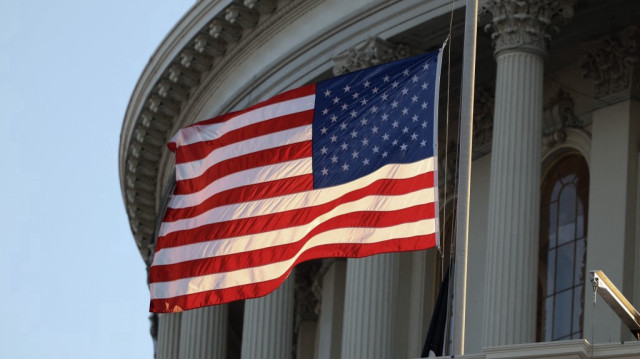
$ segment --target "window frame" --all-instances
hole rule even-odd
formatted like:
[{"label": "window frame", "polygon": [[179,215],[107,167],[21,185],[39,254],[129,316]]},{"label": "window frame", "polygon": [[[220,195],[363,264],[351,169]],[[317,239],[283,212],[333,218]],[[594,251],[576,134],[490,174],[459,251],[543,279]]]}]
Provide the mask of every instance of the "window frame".
[{"label": "window frame", "polygon": [[[589,168],[587,160],[578,151],[568,151],[556,157],[548,167],[541,182],[539,259],[537,309],[537,341],[549,341],[582,338],[584,331],[584,303],[586,270],[587,236],[589,177]],[[563,191],[571,186],[575,186],[574,213],[573,221],[565,223],[574,225],[572,238],[563,242],[558,238],[561,214],[559,210],[562,204]],[[572,263],[571,284],[565,288],[558,288],[558,252],[565,247],[572,247]],[[555,311],[558,305],[560,295],[566,296],[570,292],[570,306],[571,310],[569,314],[569,330],[567,334],[554,332],[557,328]],[[554,270],[552,288],[548,287],[550,275],[548,269]],[[550,225],[554,226],[555,243],[550,234]],[[544,302],[551,300],[551,314],[547,313],[549,304]],[[549,256],[552,252],[553,264],[549,266]],[[579,227],[580,209],[582,217],[581,229]],[[554,213],[555,223],[550,219]],[[574,175],[574,181],[567,179]],[[551,324],[547,323],[547,319],[551,319]],[[574,311],[580,309],[580,314]]]}]

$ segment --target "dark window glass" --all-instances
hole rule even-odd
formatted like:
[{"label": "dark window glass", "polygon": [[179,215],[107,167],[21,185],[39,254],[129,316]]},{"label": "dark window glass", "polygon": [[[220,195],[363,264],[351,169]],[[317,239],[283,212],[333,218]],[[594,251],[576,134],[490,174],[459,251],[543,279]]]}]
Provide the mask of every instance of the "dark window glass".
[{"label": "dark window glass", "polygon": [[543,180],[541,195],[541,214],[538,301],[538,341],[548,341],[582,338],[583,327],[584,289],[585,271],[589,177],[587,164],[580,155],[568,155],[560,159],[552,166]]}]

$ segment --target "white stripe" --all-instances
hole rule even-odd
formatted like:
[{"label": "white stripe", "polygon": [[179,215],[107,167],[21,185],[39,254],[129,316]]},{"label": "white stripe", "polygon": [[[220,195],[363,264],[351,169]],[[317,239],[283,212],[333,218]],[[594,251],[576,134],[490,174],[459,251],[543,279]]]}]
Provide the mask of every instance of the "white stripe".
[{"label": "white stripe", "polygon": [[216,194],[230,189],[258,183],[273,181],[312,173],[312,161],[310,157],[300,159],[251,169],[230,174],[214,181],[201,190],[192,194],[178,195],[173,195],[169,202],[168,207],[173,208],[183,208],[195,206],[212,196]]},{"label": "white stripe", "polygon": [[219,138],[229,132],[244,127],[248,125],[265,121],[275,118],[313,109],[315,102],[315,95],[309,95],[307,96],[293,99],[257,108],[253,110],[235,116],[224,122],[206,125],[196,125],[179,130],[170,142],[174,142],[178,147],[203,141],[207,141]]},{"label": "white stripe", "polygon": [[[282,196],[216,207],[197,216],[170,222],[163,222],[158,235],[162,236],[175,231],[197,228],[203,225],[257,216],[272,213],[276,213],[324,204],[354,190],[365,187],[380,179],[401,179],[410,178],[433,170],[434,162],[432,157],[408,164],[389,164],[368,175],[364,176],[346,184]],[[179,207],[174,195],[168,207],[174,208],[181,208],[187,207],[184,203],[191,199],[191,195],[183,195]],[[200,203],[207,198],[200,194],[194,202]],[[239,176],[238,181],[243,180],[250,183],[259,182]],[[273,171],[274,175],[283,169]],[[230,184],[236,185],[236,182],[230,181]]]},{"label": "white stripe", "polygon": [[255,234],[197,243],[175,247],[164,248],[155,253],[153,265],[164,265],[199,259],[214,257],[220,255],[227,255],[262,249],[270,247],[294,243],[301,239],[320,224],[338,216],[359,211],[394,211],[419,205],[434,202],[434,188],[428,188],[397,196],[384,196],[380,195],[370,196],[355,201],[342,204],[328,212],[314,219],[313,223],[299,226]]},{"label": "white stripe", "polygon": [[217,273],[172,281],[150,283],[151,299],[161,299],[213,290],[216,290],[271,280],[280,277],[290,268],[298,257],[308,249],[318,246],[330,244],[366,244],[375,243],[396,238],[401,238],[432,234],[435,230],[435,219],[428,219],[415,222],[402,224],[396,226],[381,228],[343,228],[320,233],[304,245],[296,256],[288,260],[265,265],[222,273]]},{"label": "white stripe", "polygon": [[208,168],[216,164],[229,159],[268,149],[311,140],[312,136],[312,125],[306,125],[249,139],[218,148],[211,152],[203,159],[182,163],[176,164],[176,174],[177,180],[182,180],[194,178],[201,176]]}]

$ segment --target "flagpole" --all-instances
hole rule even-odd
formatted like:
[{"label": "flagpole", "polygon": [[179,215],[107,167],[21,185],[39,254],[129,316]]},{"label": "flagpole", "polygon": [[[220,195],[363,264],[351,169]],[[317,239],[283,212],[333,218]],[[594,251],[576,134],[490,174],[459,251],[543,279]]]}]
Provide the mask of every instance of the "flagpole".
[{"label": "flagpole", "polygon": [[454,303],[453,314],[454,318],[453,329],[453,355],[459,356],[464,354],[466,306],[466,299],[468,235],[470,183],[471,166],[473,109],[474,97],[475,68],[477,25],[477,14],[478,0],[466,0],[465,25],[461,104],[459,164],[459,181],[457,205],[457,233],[456,237]]}]

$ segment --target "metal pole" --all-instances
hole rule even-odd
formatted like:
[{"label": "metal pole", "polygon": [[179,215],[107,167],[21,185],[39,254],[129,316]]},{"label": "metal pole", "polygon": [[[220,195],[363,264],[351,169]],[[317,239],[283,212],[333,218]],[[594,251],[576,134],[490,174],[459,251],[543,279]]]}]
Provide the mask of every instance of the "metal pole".
[{"label": "metal pole", "polygon": [[459,162],[459,181],[457,205],[457,227],[455,261],[455,284],[454,291],[453,354],[457,356],[464,354],[466,304],[467,265],[469,206],[472,141],[472,134],[475,70],[477,24],[477,14],[478,0],[467,0],[466,5],[462,84]]}]

